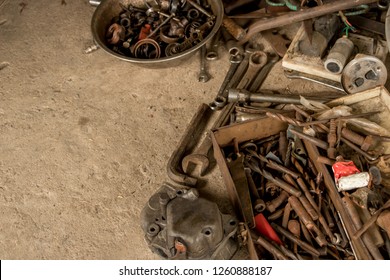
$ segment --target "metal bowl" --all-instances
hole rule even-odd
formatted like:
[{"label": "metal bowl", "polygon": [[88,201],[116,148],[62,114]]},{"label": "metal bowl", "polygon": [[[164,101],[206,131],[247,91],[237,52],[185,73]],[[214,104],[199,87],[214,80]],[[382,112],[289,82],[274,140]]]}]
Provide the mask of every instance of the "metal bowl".
[{"label": "metal bowl", "polygon": [[139,6],[140,2],[139,0],[103,0],[96,9],[93,15],[91,24],[92,34],[97,45],[106,52],[111,55],[122,60],[138,64],[142,66],[150,67],[154,68],[175,66],[186,60],[189,56],[193,54],[213,37],[220,27],[223,19],[223,5],[221,0],[208,0],[212,11],[216,17],[215,23],[212,29],[206,37],[200,43],[185,51],[172,56],[155,59],[142,59],[129,57],[116,53],[107,46],[105,35],[107,30],[111,23],[112,18],[119,15],[122,9],[118,3],[122,3],[126,5],[130,4],[134,4],[135,6]]}]

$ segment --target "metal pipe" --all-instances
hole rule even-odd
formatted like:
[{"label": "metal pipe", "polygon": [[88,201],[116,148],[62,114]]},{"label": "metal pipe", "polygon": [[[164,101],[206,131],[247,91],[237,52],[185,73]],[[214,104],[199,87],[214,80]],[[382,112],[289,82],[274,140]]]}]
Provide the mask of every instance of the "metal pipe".
[{"label": "metal pipe", "polygon": [[[236,102],[234,101],[243,102],[258,102],[287,103],[296,104],[300,105],[300,96],[292,97],[294,96],[277,95],[273,95],[256,93],[252,93],[245,90],[232,88],[228,90],[228,102]],[[323,98],[311,97],[310,96],[310,100],[314,100],[320,102],[324,102],[329,101]]]},{"label": "metal pipe", "polygon": [[258,236],[252,232],[251,233],[253,240],[254,243],[259,245],[261,246],[273,255],[276,259],[283,260],[288,260],[288,258],[275,246],[264,238],[260,236]]},{"label": "metal pipe", "polygon": [[[342,199],[343,202],[346,210],[350,216],[353,223],[357,231],[358,230],[359,230],[363,225],[358,213],[352,201],[348,196],[344,196]],[[371,237],[371,236],[366,233],[365,232],[362,236],[363,241],[374,259],[377,260],[382,260],[384,259],[379,250],[374,243]]]},{"label": "metal pipe", "polygon": [[336,12],[348,9],[364,4],[368,4],[373,3],[378,1],[376,0],[346,0],[342,1],[336,1],[328,2],[322,5],[315,7],[306,9],[302,9],[296,12],[290,12],[280,16],[268,19],[262,19],[257,21],[249,26],[248,31],[244,39],[239,42],[243,43],[247,42],[255,34],[262,31],[271,29],[298,22]]},{"label": "metal pipe", "polygon": [[296,237],[291,233],[282,227],[274,223],[271,224],[271,225],[275,230],[276,231],[284,236],[291,241],[298,244],[302,249],[311,254],[318,257],[320,254],[318,250],[309,244],[303,241]]},{"label": "metal pipe", "polygon": [[290,132],[300,138],[300,139],[308,141],[312,143],[318,147],[319,147],[326,150],[328,147],[328,143],[319,139],[303,133],[293,129],[289,129]]}]

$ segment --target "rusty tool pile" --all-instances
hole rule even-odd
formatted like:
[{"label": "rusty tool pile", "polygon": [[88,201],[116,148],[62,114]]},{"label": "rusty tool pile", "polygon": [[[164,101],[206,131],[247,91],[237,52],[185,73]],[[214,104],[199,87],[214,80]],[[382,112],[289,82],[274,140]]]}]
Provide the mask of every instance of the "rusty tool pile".
[{"label": "rusty tool pile", "polygon": [[[259,258],[268,259],[389,259],[389,228],[379,229],[370,218],[373,213],[379,213],[390,206],[388,200],[390,196],[381,185],[380,171],[374,164],[389,157],[377,149],[379,142],[389,140],[385,137],[365,136],[345,127],[346,121],[364,116],[364,114],[340,118],[334,118],[323,120],[314,120],[312,112],[297,105],[289,105],[290,109],[283,114],[267,112],[266,116],[288,124],[288,128],[275,135],[258,140],[236,143],[223,149],[229,171],[241,202],[241,211],[243,219],[251,230],[253,241],[257,246]],[[336,190],[333,172],[331,166],[337,162],[344,162],[351,158],[360,171],[369,173],[367,185],[357,190]]]},{"label": "rusty tool pile", "polygon": [[170,56],[183,52],[189,49],[202,41],[208,34],[215,23],[216,16],[213,14],[207,1],[204,1],[203,5],[191,0],[185,1],[164,1],[156,2],[152,5],[145,1],[147,9],[138,8],[130,4],[126,6],[120,3],[122,10],[118,16],[112,19],[112,23],[109,27],[106,33],[107,42],[114,51],[125,56],[146,59],[157,59],[161,57]]}]

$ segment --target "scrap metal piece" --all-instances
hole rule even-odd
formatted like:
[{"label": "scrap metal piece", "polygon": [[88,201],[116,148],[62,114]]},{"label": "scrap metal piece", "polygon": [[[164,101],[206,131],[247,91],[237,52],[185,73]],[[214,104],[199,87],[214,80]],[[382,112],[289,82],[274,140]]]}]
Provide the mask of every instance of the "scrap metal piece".
[{"label": "scrap metal piece", "polygon": [[290,12],[283,15],[271,18],[266,18],[259,20],[255,22],[249,26],[248,31],[246,35],[241,41],[241,43],[245,43],[255,34],[262,31],[271,29],[291,24],[297,22],[309,19],[318,17],[324,15],[352,8],[364,4],[368,4],[373,3],[378,1],[376,0],[345,0],[343,1],[333,1],[325,3],[323,5],[307,9],[300,10],[295,12]]},{"label": "scrap metal piece", "polygon": [[329,52],[329,53],[324,63],[325,69],[332,73],[336,74],[340,74],[344,68],[346,64],[354,49],[354,44],[351,40],[346,37],[340,37],[335,43]]},{"label": "scrap metal piece", "polygon": [[358,54],[355,58],[346,65],[342,73],[341,78],[341,83],[345,91],[350,94],[360,92],[380,86],[384,86],[387,80],[387,69],[384,63],[379,59],[373,56]]},{"label": "scrap metal piece", "polygon": [[237,157],[228,159],[227,164],[233,181],[236,189],[237,195],[239,199],[240,207],[243,219],[247,224],[249,228],[255,227],[255,222],[252,204],[250,195],[249,191],[249,187],[244,166],[244,156],[238,154]]},{"label": "scrap metal piece", "polygon": [[167,167],[167,173],[169,178],[175,182],[180,183],[191,186],[195,186],[197,182],[197,179],[186,174],[181,168],[181,163],[182,159],[187,151],[191,149],[195,145],[194,140],[194,136],[196,140],[196,136],[199,135],[202,129],[206,124],[207,120],[207,116],[210,112],[210,108],[205,104],[201,104],[195,114],[191,120],[178,145],[174,152],[172,154],[168,162]]},{"label": "scrap metal piece", "polygon": [[344,90],[340,82],[333,81],[322,77],[312,75],[305,73],[292,70],[288,69],[290,70],[284,70],[284,73],[287,78],[292,79],[301,79],[317,83],[331,88],[340,91],[344,92]]},{"label": "scrap metal piece", "polygon": [[151,196],[141,213],[141,226],[145,234],[145,239],[153,252],[165,259],[231,259],[238,247],[238,243],[234,241],[232,237],[236,234],[238,222],[236,218],[230,215],[225,215],[220,212],[216,203],[210,201],[200,197],[196,189],[176,186],[164,183],[158,191]]}]

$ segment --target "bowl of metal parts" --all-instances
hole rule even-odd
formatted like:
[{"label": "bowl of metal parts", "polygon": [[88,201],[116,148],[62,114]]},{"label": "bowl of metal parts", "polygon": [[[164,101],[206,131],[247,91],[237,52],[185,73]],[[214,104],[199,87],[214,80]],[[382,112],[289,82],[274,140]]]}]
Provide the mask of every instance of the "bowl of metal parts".
[{"label": "bowl of metal parts", "polygon": [[221,0],[103,0],[93,14],[91,25],[93,37],[97,45],[109,54],[126,61],[136,63],[148,67],[168,67],[178,65],[204,45],[216,34],[223,20],[223,5]]}]

